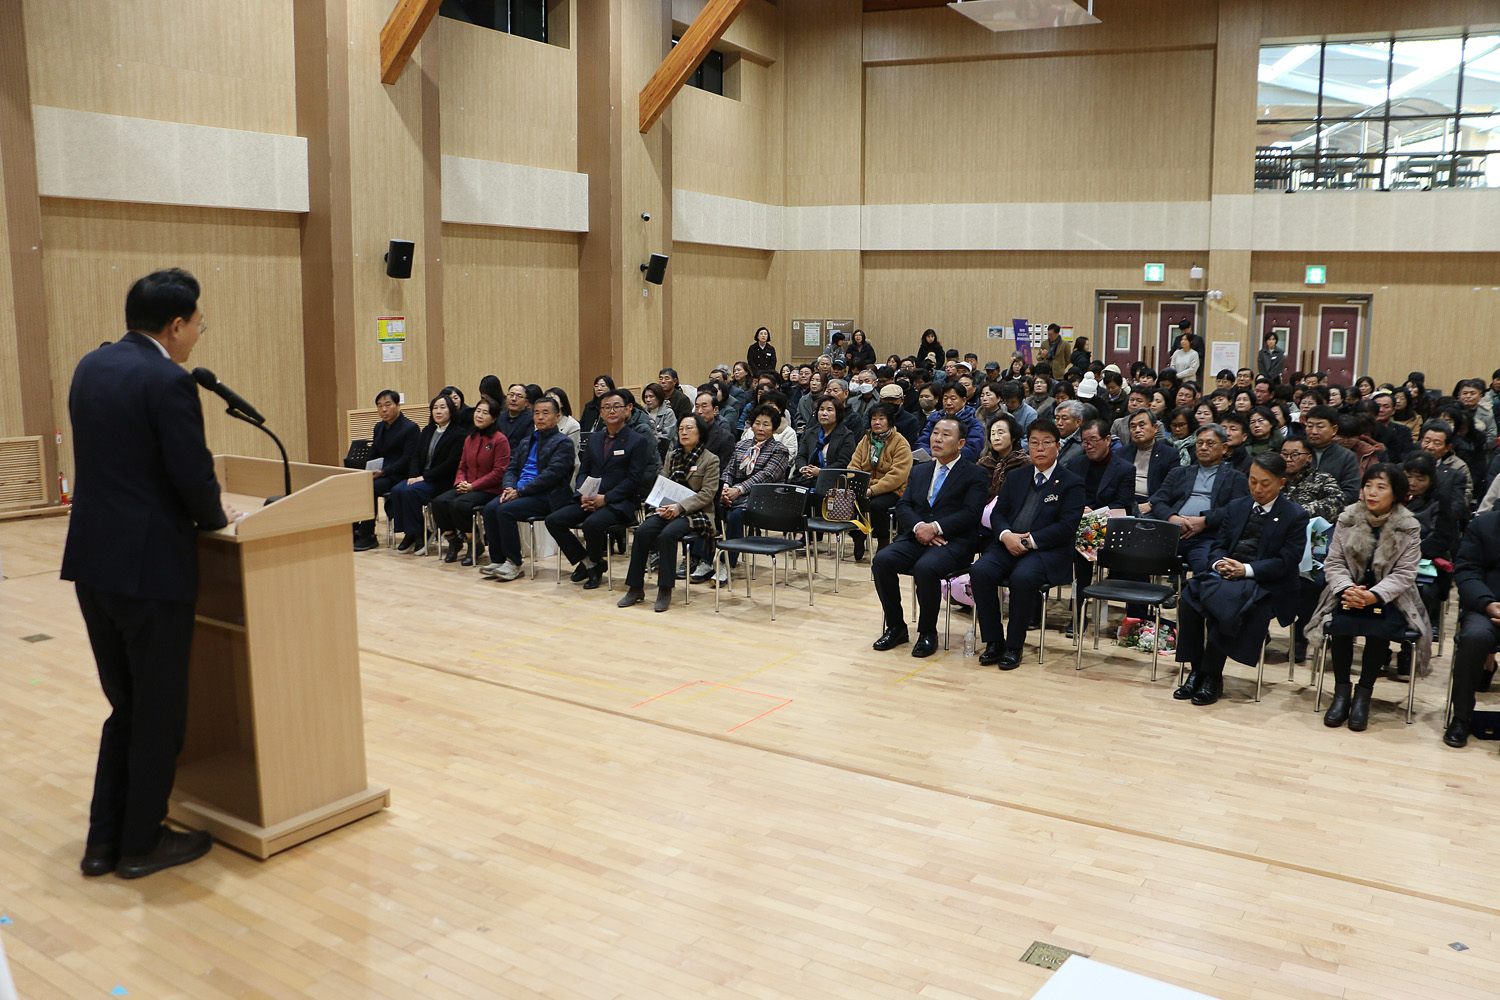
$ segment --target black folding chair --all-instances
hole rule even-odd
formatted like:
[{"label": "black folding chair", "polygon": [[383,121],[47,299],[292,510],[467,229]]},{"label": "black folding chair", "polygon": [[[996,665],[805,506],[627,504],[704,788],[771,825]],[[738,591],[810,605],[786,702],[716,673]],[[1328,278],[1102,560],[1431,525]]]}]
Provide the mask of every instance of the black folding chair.
[{"label": "black folding chair", "polygon": [[[1363,637],[1367,643],[1369,639],[1361,629],[1359,620],[1351,616],[1329,615],[1323,619],[1323,640],[1319,647],[1316,662],[1316,691],[1314,712],[1320,712],[1324,682],[1325,666],[1331,640],[1334,635],[1353,637]],[[1397,642],[1402,648],[1411,650],[1412,670],[1408,685],[1408,694],[1406,710],[1406,723],[1412,724],[1414,716],[1415,692],[1417,685],[1417,678],[1415,666],[1415,643],[1423,638],[1417,629],[1406,628]]]},{"label": "black folding chair", "polygon": [[[857,498],[857,510],[868,517],[868,507],[865,495],[870,483],[870,473],[849,469],[824,469],[819,472],[811,494],[812,512],[808,518],[808,529],[815,533],[833,534],[837,540],[835,555],[834,594],[838,593],[844,534],[859,530],[852,522],[825,520],[822,516],[824,501],[831,490],[846,489],[852,490]],[[817,549],[815,544],[811,549],[812,573],[817,573]]]},{"label": "black folding chair", "polygon": [[[715,590],[715,611],[719,612],[720,593],[732,586],[732,570],[729,564],[729,552],[737,552],[747,556],[768,555],[772,565],[772,595],[771,620],[776,618],[776,571],[778,554],[811,548],[806,510],[808,492],[805,488],[778,483],[754,485],[751,489],[742,522],[746,531],[783,533],[780,537],[754,533],[738,539],[722,539],[717,542],[715,563],[722,559],[728,584]],[[812,563],[810,557],[807,570],[809,605],[813,606]],[[750,597],[750,570],[746,568],[747,597]]]},{"label": "black folding chair", "polygon": [[[1074,635],[1080,640],[1077,645],[1075,669],[1082,671],[1081,612],[1085,602],[1092,599],[1101,603],[1096,609],[1093,632],[1094,650],[1099,648],[1100,622],[1105,616],[1104,602],[1138,603],[1151,606],[1154,611],[1155,635],[1161,637],[1161,603],[1176,595],[1176,588],[1167,585],[1115,578],[1120,573],[1136,576],[1165,576],[1174,573],[1179,565],[1177,553],[1181,527],[1175,523],[1139,518],[1109,519],[1103,546],[1098,552],[1098,565],[1108,576],[1082,589],[1074,609]],[[1157,679],[1160,641],[1153,642],[1152,681]]]}]

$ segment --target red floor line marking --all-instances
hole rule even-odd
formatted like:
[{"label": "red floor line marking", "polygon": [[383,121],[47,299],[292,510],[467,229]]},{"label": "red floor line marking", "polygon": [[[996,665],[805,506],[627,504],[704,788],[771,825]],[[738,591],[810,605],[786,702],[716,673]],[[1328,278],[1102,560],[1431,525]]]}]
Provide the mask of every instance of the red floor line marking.
[{"label": "red floor line marking", "polygon": [[633,708],[638,708],[653,701],[666,697],[684,689],[704,682],[696,680],[678,686],[678,687],[631,706]]},{"label": "red floor line marking", "polygon": [[738,729],[770,714],[792,703],[792,699],[785,699],[782,704],[774,707],[736,726],[726,730],[726,733],[733,732]]}]

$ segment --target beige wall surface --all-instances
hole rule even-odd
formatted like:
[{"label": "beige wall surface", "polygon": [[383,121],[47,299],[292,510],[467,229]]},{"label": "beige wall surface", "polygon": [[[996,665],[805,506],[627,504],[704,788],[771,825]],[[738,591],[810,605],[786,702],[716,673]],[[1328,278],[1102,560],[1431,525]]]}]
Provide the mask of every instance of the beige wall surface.
[{"label": "beige wall surface", "polygon": [[[19,388],[20,378],[20,366],[15,315],[13,308],[12,262],[8,240],[0,240],[0,383],[10,388],[0,395],[0,438],[23,436],[25,432]],[[0,233],[6,232],[8,220],[4,198],[0,196]],[[3,164],[0,164],[0,191],[4,190]]]},{"label": "beige wall surface", "polygon": [[24,0],[32,104],[134,117],[289,135],[296,134],[291,0]]},{"label": "beige wall surface", "polygon": [[1496,331],[1496,317],[1500,315],[1500,262],[1495,254],[1322,254],[1314,261],[1304,254],[1253,253],[1251,271],[1254,291],[1296,293],[1307,288],[1303,283],[1307,263],[1327,264],[1328,282],[1319,292],[1371,295],[1369,335],[1364,355],[1368,360],[1368,373],[1378,381],[1401,381],[1410,370],[1424,370],[1430,387],[1450,391],[1457,380],[1467,377],[1487,378],[1500,364],[1500,338]]},{"label": "beige wall surface", "polygon": [[[481,376],[496,374],[504,382],[535,382],[544,388],[559,385],[576,401],[579,238],[577,234],[446,224],[443,228],[445,347],[445,382],[460,386],[472,403]],[[421,399],[430,398],[441,385],[429,385]]]},{"label": "beige wall surface", "polygon": [[671,263],[674,298],[674,364],[685,384],[702,384],[714,366],[744,360],[758,326],[768,327],[779,358],[789,358],[787,331],[783,310],[784,281],[779,262],[787,255],[759,250],[678,243]]},{"label": "beige wall surface", "polygon": [[[209,324],[189,363],[209,368],[261,411],[294,460],[306,461],[298,223],[296,217],[269,213],[44,199],[43,228],[47,249],[43,262],[57,427],[64,432],[61,468],[71,477],[72,461],[66,406],[72,371],[83,354],[124,334],[124,297],[135,279],[161,267],[181,266],[196,275],[202,287],[201,307]],[[223,407],[204,393],[205,426],[211,451],[276,458],[276,448],[264,434],[223,414]]]}]

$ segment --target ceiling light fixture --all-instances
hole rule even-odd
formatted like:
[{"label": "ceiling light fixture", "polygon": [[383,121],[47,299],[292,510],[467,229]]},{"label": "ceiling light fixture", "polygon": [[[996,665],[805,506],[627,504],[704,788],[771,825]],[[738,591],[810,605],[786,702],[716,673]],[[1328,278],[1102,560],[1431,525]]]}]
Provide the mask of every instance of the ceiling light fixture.
[{"label": "ceiling light fixture", "polygon": [[1093,0],[1087,0],[1086,5],[1068,0],[957,0],[948,4],[949,7],[993,32],[1067,27],[1102,23],[1092,12]]}]

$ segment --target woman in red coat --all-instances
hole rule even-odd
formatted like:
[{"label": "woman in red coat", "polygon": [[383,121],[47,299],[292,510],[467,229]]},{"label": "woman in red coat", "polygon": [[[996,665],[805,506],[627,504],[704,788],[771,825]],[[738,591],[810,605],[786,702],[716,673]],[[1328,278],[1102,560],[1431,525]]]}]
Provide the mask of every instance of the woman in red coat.
[{"label": "woman in red coat", "polygon": [[[473,431],[466,437],[453,488],[436,497],[430,505],[434,523],[449,542],[444,562],[458,561],[459,538],[472,530],[474,513],[501,492],[505,472],[509,462],[510,446],[506,435],[497,433],[495,415],[502,405],[490,396],[483,396],[472,411]],[[463,557],[462,566],[472,566],[482,550],[482,543],[477,538]]]}]

